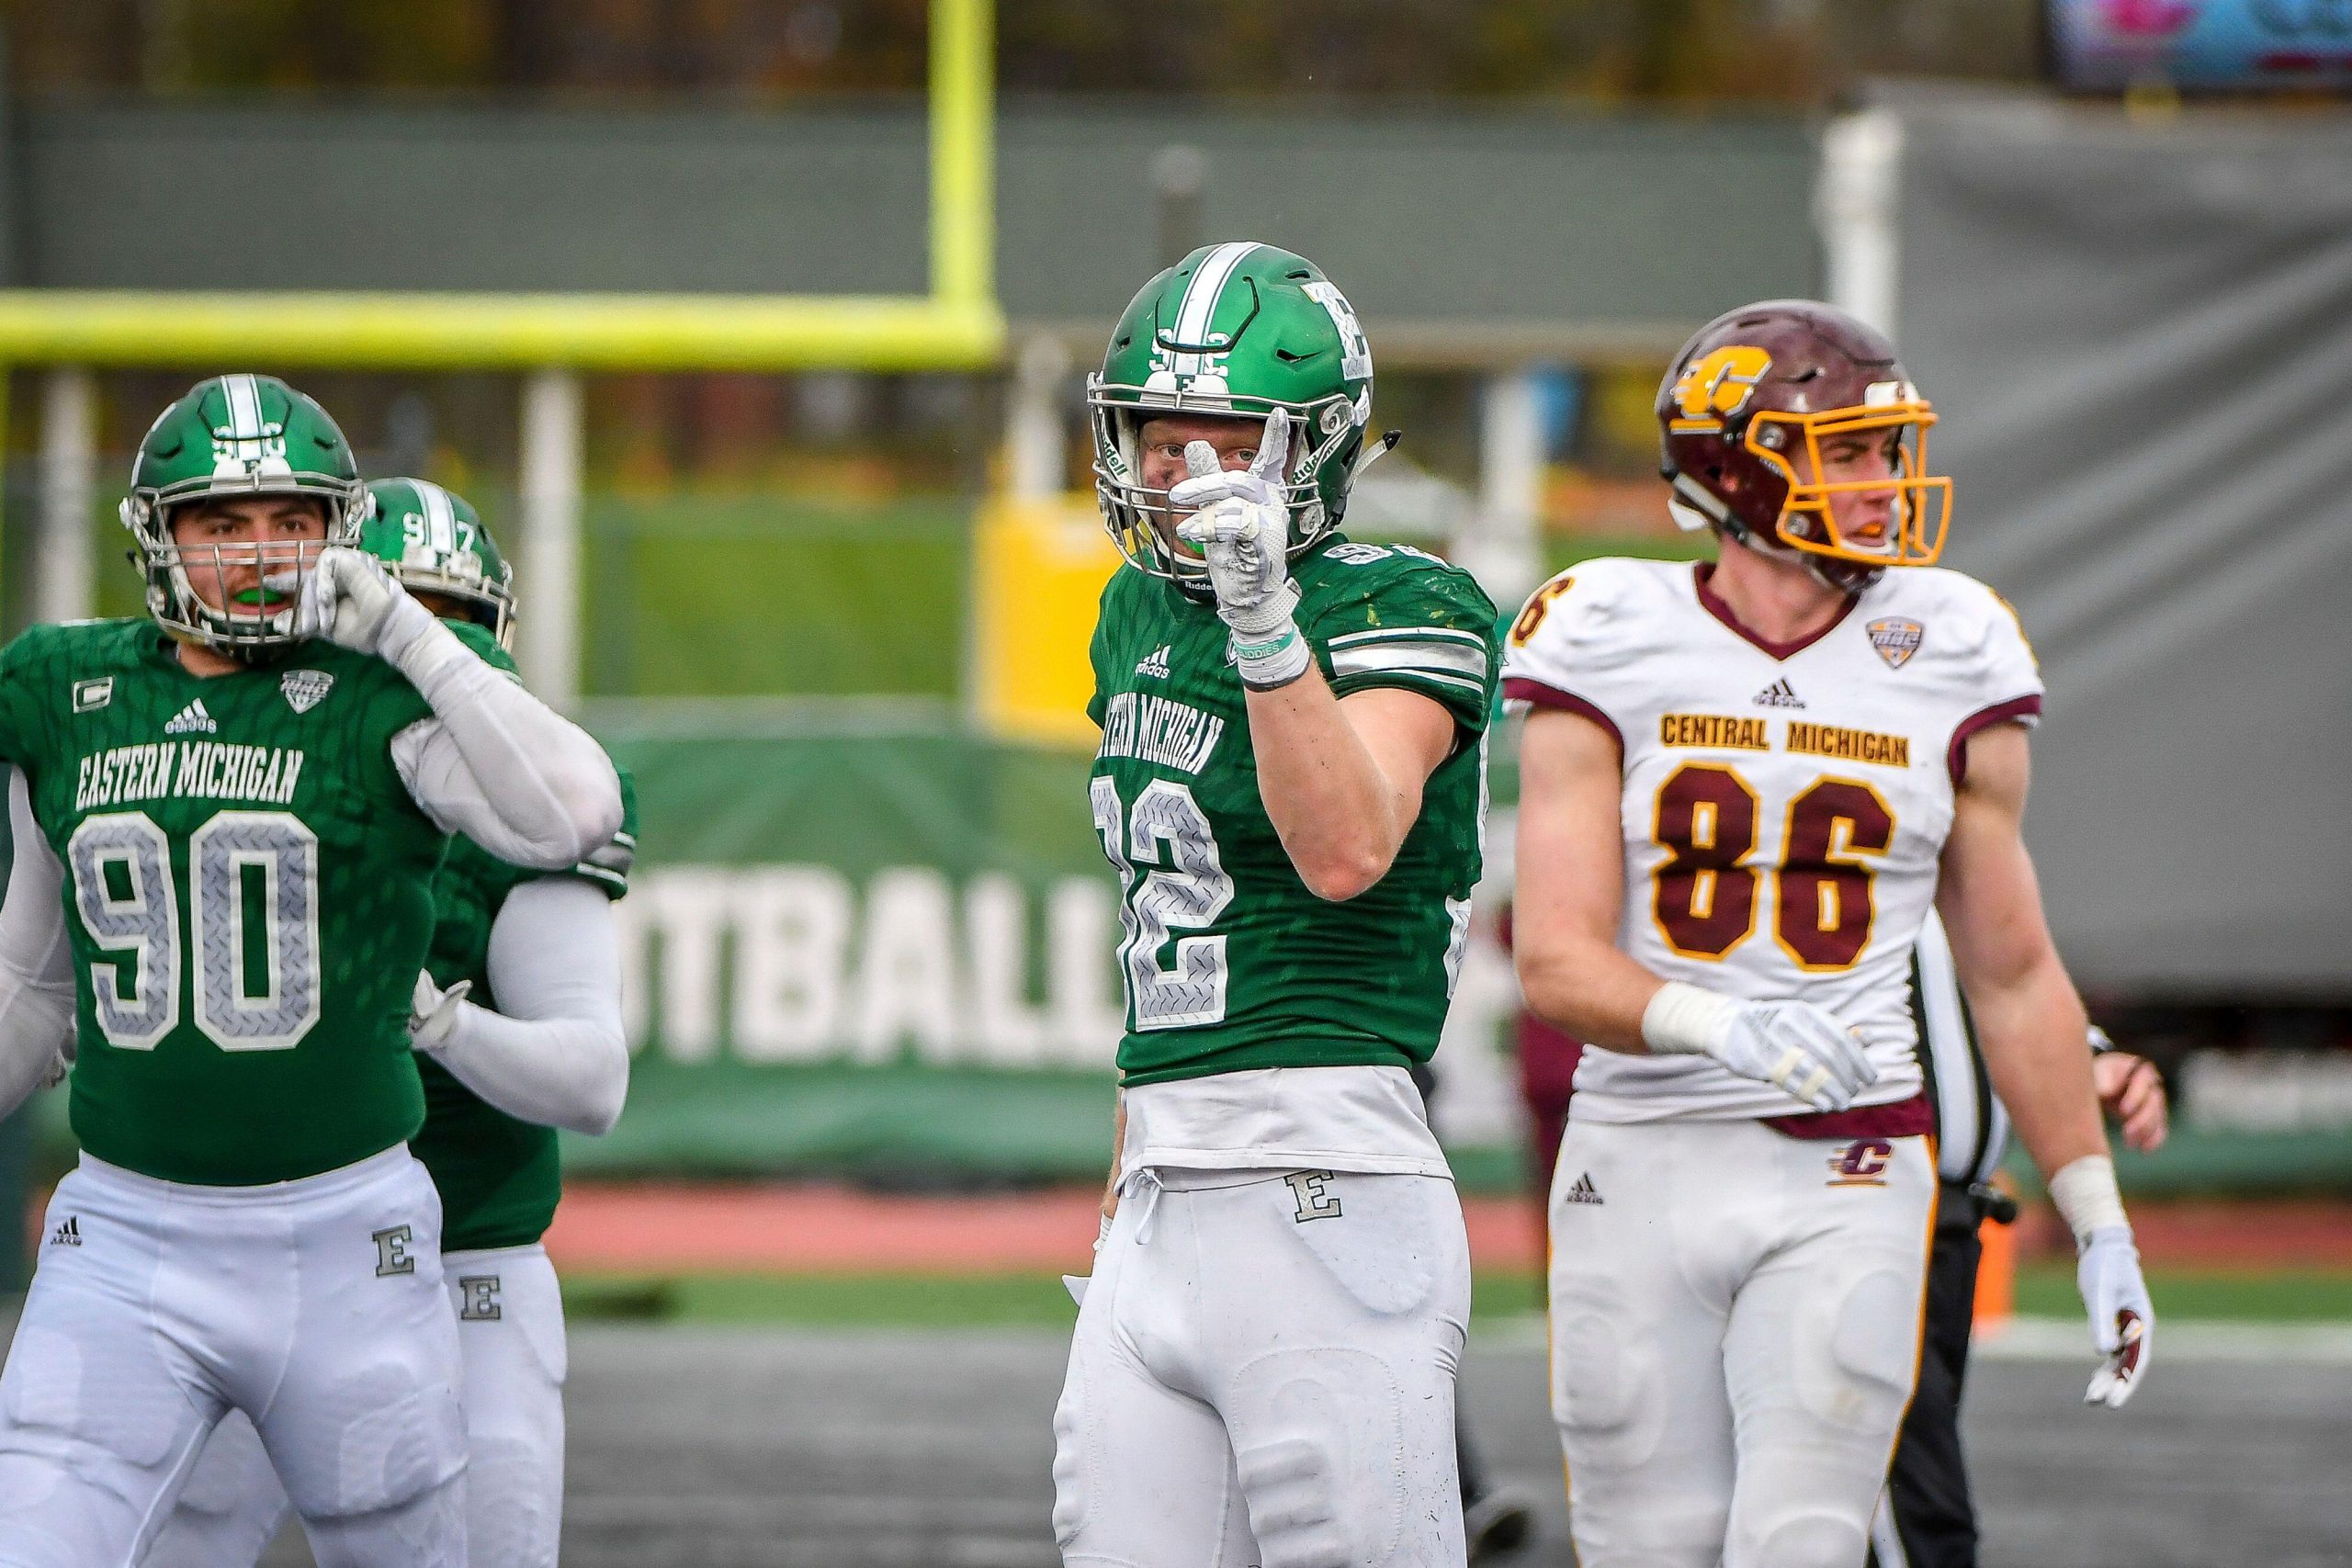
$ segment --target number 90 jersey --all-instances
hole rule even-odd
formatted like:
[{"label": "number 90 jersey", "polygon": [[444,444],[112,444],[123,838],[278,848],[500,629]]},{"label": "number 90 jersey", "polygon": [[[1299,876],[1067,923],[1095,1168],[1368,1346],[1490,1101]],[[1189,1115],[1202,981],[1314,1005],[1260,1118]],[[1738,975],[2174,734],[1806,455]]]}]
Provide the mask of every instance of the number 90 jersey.
[{"label": "number 90 jersey", "polygon": [[1211,605],[1189,598],[1169,580],[1124,567],[1106,584],[1091,651],[1097,688],[1088,712],[1103,732],[1089,782],[1093,825],[1122,884],[1127,1025],[1117,1059],[1128,1086],[1262,1068],[1363,1065],[1401,1067],[1431,1055],[1444,1019],[1479,874],[1486,728],[1494,700],[1496,610],[1469,574],[1419,551],[1333,539],[1291,563],[1301,595],[1295,617],[1325,676],[1340,698],[1377,686],[1408,690],[1441,704],[1456,722],[1456,747],[1426,781],[1421,811],[1384,878],[1354,899],[1320,900],[1300,880],[1261,802],[1243,687],[1227,654],[1228,632]]},{"label": "number 90 jersey", "polygon": [[[144,1175],[190,1185],[240,1186],[294,1179],[352,1163],[408,1139],[422,1121],[424,1101],[404,1024],[434,925],[433,878],[447,840],[409,796],[390,750],[395,735],[431,716],[424,697],[390,665],[320,641],[296,645],[279,660],[204,679],[187,672],[153,621],[139,619],[32,627],[0,653],[0,758],[23,769],[36,821],[63,865],[62,899],[80,1001],[70,1104],[73,1129],[91,1155]],[[457,635],[483,658],[504,664],[489,636],[469,626]]]},{"label": "number 90 jersey", "polygon": [[[1653,973],[1744,998],[1810,1000],[1860,1032],[1881,1076],[1858,1103],[1883,1104],[1911,1099],[1922,1087],[1907,991],[1912,950],[1933,899],[1969,735],[1996,722],[2034,722],[2043,685],[2015,614],[1988,588],[1951,570],[1889,570],[1825,631],[1798,644],[1769,645],[1738,625],[1707,586],[1712,565],[1599,558],[1580,564],[1537,591],[1513,626],[1506,652],[1505,697],[1579,713],[1616,736],[1623,762],[1621,823],[1625,874],[1618,945]],[[1577,1074],[1576,1115],[1610,1122],[1789,1115],[1798,1103],[1705,1057],[1587,1051]]]}]

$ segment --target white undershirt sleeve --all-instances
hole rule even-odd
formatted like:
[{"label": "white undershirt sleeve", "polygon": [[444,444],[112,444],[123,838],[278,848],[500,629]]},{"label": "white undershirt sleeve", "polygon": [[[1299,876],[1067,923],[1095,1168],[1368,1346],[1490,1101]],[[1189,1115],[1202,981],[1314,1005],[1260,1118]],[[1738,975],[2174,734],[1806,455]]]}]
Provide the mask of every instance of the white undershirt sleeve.
[{"label": "white undershirt sleeve", "polygon": [[0,903],[0,1116],[14,1111],[71,1053],[77,1013],[74,977],[61,896],[62,869],[33,818],[25,774],[12,768],[8,781],[9,811],[14,847],[5,901]]},{"label": "white undershirt sleeve", "polygon": [[597,1135],[609,1131],[618,1119],[626,1095],[629,1063],[620,1010],[619,945],[611,901],[602,890],[579,878],[557,876],[526,881],[511,891],[492,923],[487,962],[490,987],[501,1010],[462,1002],[453,1033],[433,1056],[469,1089],[496,1108],[524,1120]]},{"label": "white undershirt sleeve", "polygon": [[617,774],[595,739],[467,648],[447,627],[437,623],[401,649],[397,664],[433,707],[435,715],[395,736],[390,750],[401,778],[420,807],[443,830],[464,835],[498,858],[517,865],[551,871],[572,865],[602,845],[621,827],[623,811]]}]

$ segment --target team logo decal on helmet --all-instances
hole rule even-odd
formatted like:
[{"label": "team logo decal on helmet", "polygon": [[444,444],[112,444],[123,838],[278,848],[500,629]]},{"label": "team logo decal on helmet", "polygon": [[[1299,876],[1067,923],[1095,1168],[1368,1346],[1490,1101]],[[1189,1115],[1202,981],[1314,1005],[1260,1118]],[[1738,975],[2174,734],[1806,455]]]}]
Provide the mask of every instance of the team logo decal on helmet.
[{"label": "team logo decal on helmet", "polygon": [[[1928,468],[1927,433],[1937,418],[1883,335],[1845,312],[1815,301],[1783,300],[1742,307],[1702,327],[1675,357],[1659,387],[1655,409],[1661,424],[1661,473],[1671,484],[1670,508],[1679,525],[1713,529],[1765,550],[1796,552],[1826,582],[1858,589],[1885,568],[1929,564],[1940,554],[1951,508],[1951,480]],[[1859,471],[1836,458],[1859,442],[1873,443],[1885,456],[1880,472]]]},{"label": "team logo decal on helmet", "polygon": [[1674,383],[1673,393],[1679,413],[1671,421],[1671,429],[1685,432],[1720,432],[1726,418],[1740,413],[1771,366],[1770,356],[1765,349],[1747,344],[1731,344],[1714,350],[1685,368]]},{"label": "team logo decal on helmet", "polygon": [[1287,548],[1294,556],[1311,547],[1339,525],[1355,474],[1363,467],[1374,371],[1369,344],[1346,297],[1303,256],[1250,241],[1204,246],[1148,282],[1121,315],[1101,368],[1088,382],[1097,491],[1106,527],[1130,563],[1148,572],[1197,584],[1205,570],[1197,556],[1173,548],[1167,491],[1141,483],[1141,430],[1153,417],[1186,413],[1263,421],[1276,407],[1289,411],[1293,431],[1306,436],[1282,480],[1291,516]]},{"label": "team logo decal on helmet", "polygon": [[[299,590],[322,547],[355,541],[367,503],[351,447],[334,421],[316,401],[274,377],[242,373],[210,377],[163,411],[141,441],[119,516],[136,542],[135,558],[146,575],[148,612],[175,637],[243,657],[291,645]],[[272,545],[228,544],[181,547],[173,532],[172,516],[183,505],[254,496],[291,496],[318,501],[325,514],[324,539]],[[232,574],[252,571],[258,562],[270,567],[262,586],[232,597],[224,591]],[[219,588],[212,604],[198,593],[191,573]]]}]

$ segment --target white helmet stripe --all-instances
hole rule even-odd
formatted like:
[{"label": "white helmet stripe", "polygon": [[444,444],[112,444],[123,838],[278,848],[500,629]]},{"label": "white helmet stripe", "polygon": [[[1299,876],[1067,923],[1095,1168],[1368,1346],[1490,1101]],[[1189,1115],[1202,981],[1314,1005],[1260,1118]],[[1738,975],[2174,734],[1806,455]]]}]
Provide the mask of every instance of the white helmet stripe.
[{"label": "white helmet stripe", "polygon": [[426,528],[427,547],[436,558],[436,564],[445,566],[457,550],[456,523],[449,495],[443,488],[430,481],[414,480],[414,488],[423,504]]},{"label": "white helmet stripe", "polygon": [[[1189,344],[1205,342],[1221,291],[1244,258],[1260,246],[1258,242],[1229,242],[1217,245],[1197,268],[1180,304],[1177,320],[1169,333],[1176,342]],[[1172,368],[1179,374],[1198,374],[1203,370],[1202,356],[1196,353],[1178,355]]]},{"label": "white helmet stripe", "polygon": [[264,424],[257,384],[254,375],[247,373],[226,374],[222,378],[230,420],[230,439],[242,441],[257,440],[264,436]]}]

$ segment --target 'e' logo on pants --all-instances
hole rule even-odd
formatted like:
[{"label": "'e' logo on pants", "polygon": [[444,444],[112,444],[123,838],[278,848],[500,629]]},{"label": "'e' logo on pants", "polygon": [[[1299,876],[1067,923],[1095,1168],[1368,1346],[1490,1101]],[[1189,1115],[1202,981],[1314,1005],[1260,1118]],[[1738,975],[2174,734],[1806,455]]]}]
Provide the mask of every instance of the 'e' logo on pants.
[{"label": "'e' logo on pants", "polygon": [[372,1238],[378,1250],[377,1278],[412,1274],[415,1271],[415,1260],[407,1249],[413,1242],[413,1228],[406,1224],[372,1232]]},{"label": "'e' logo on pants", "polygon": [[1293,1190],[1296,1203],[1295,1223],[1306,1223],[1309,1221],[1341,1216],[1340,1200],[1327,1190],[1327,1184],[1333,1177],[1333,1171],[1298,1171],[1290,1173],[1284,1178]]},{"label": "'e' logo on pants", "polygon": [[495,1275],[483,1276],[463,1276],[459,1278],[460,1307],[459,1314],[461,1321],[494,1321],[503,1318],[503,1309],[500,1298],[502,1277]]}]

